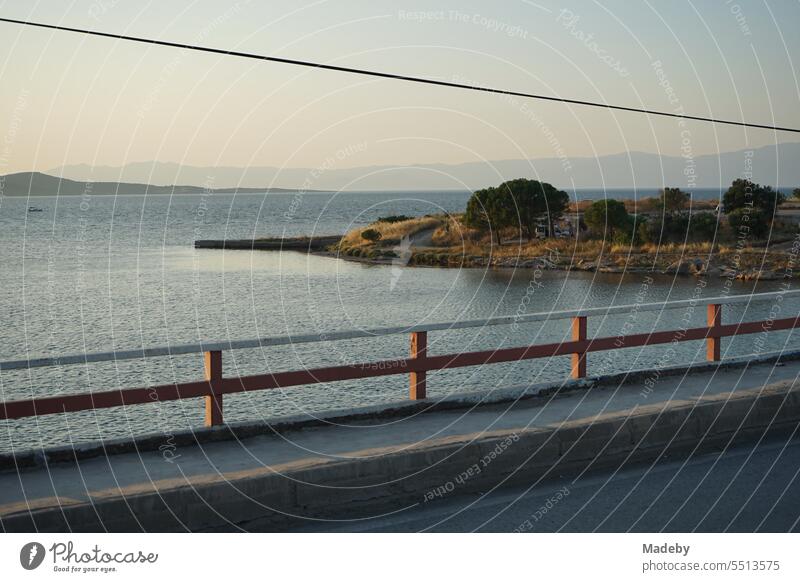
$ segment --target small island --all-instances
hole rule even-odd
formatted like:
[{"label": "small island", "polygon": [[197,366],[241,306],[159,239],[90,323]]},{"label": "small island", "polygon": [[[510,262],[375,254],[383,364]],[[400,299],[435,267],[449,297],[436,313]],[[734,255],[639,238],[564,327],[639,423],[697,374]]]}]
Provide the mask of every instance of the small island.
[{"label": "small island", "polygon": [[525,268],[595,271],[607,273],[633,272],[725,277],[746,280],[781,279],[794,268],[800,244],[797,239],[800,216],[800,189],[793,190],[794,203],[787,203],[786,196],[770,187],[737,178],[720,200],[694,201],[690,194],[678,188],[664,188],[658,197],[635,200],[613,200],[570,202],[568,194],[547,183],[522,178],[474,192],[462,214],[382,217],[365,228],[353,229],[323,252],[347,259],[414,266]]}]

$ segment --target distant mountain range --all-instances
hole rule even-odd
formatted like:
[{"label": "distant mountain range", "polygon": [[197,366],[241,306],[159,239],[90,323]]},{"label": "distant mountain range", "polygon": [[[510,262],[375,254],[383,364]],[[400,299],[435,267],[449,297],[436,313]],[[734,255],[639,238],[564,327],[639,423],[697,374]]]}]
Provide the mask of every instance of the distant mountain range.
[{"label": "distant mountain range", "polygon": [[66,166],[51,169],[46,173],[80,181],[95,181],[203,185],[211,178],[218,188],[255,188],[259,191],[271,185],[287,188],[311,188],[317,190],[431,190],[446,189],[473,190],[497,184],[507,179],[525,177],[547,181],[563,189],[604,188],[608,189],[678,187],[691,190],[691,186],[699,188],[723,188],[746,171],[751,171],[755,182],[785,187],[800,185],[800,143],[786,143],[758,148],[685,158],[638,152],[624,153],[594,157],[503,160],[457,164],[424,164],[409,166],[374,166],[345,168],[325,167],[321,168],[233,167],[200,167],[161,162],[136,162],[119,167],[78,165]]},{"label": "distant mountain range", "polygon": [[21,172],[0,177],[0,192],[6,196],[29,196],[103,194],[197,194],[238,193],[291,192],[295,191],[278,188],[238,188],[224,187],[210,189],[202,186],[192,185],[174,185],[162,186],[143,183],[133,183],[114,181],[90,181],[66,179],[38,172]]},{"label": "distant mountain range", "polygon": [[725,188],[735,179],[751,171],[753,181],[786,189],[800,185],[800,143],[785,143],[760,148],[693,157],[665,156],[650,153],[634,152],[586,158],[558,158],[505,160],[454,164],[423,164],[411,166],[371,166],[346,168],[208,167],[189,166],[166,162],[136,162],[119,167],[76,165],[54,168],[45,172],[23,172],[0,177],[0,191],[6,196],[107,194],[182,194],[292,192],[302,189],[321,191],[342,190],[475,190],[515,178],[524,177],[547,181],[563,189],[656,189],[666,186],[680,187],[687,190]]}]

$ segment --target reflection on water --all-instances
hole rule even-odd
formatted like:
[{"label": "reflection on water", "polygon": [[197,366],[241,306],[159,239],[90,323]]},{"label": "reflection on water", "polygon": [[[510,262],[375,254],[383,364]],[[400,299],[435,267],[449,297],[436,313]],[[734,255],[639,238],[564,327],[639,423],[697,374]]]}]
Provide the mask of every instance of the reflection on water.
[{"label": "reflection on water", "polygon": [[[736,283],[728,290],[718,278],[701,287],[694,278],[657,276],[650,283],[641,275],[622,276],[580,272],[574,273],[471,269],[402,268],[368,265],[297,253],[193,250],[193,239],[294,234],[342,232],[365,207],[372,209],[358,218],[365,223],[382,214],[406,214],[463,209],[463,193],[414,194],[414,203],[396,199],[410,196],[390,194],[308,195],[295,218],[285,220],[292,196],[218,196],[204,201],[199,197],[140,197],[96,198],[83,210],[75,199],[42,199],[43,216],[28,218],[26,200],[4,199],[0,208],[0,307],[4,316],[0,346],[2,359],[216,340],[473,319],[583,307],[597,307],[752,292],[754,283]],[[0,450],[161,431],[165,433],[202,424],[201,402],[194,400],[12,421],[0,433]],[[200,378],[202,371],[199,355],[0,373],[2,399],[149,385]],[[249,420],[405,399],[408,378],[397,376],[239,395],[226,398],[226,420]],[[225,374],[234,375],[363,362],[407,355],[407,335],[241,351],[224,354]],[[430,373],[429,392],[434,395],[561,379],[568,375],[568,357]],[[436,354],[565,340],[569,337],[569,322],[561,321],[431,333],[429,351]],[[702,342],[680,343],[672,353],[658,346],[594,353],[589,358],[589,374],[684,363],[705,358]],[[703,326],[705,309],[624,314],[589,320],[590,336],[681,327],[683,320]],[[726,306],[725,321],[765,318],[772,305]],[[754,352],[752,336],[723,342],[727,356]],[[794,346],[788,332],[769,334],[765,351]],[[799,302],[785,300],[781,317],[795,313]],[[759,292],[779,288],[773,283],[758,285]],[[198,219],[200,204],[208,208]]]}]

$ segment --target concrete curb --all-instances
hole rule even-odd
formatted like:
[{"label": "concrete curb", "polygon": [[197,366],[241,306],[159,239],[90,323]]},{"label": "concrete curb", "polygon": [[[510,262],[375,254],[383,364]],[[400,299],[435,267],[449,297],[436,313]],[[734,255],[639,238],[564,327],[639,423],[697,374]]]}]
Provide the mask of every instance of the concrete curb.
[{"label": "concrete curb", "polygon": [[585,470],[624,466],[633,463],[651,461],[665,455],[706,452],[738,442],[793,433],[800,423],[800,386],[788,381],[753,389],[644,406],[550,426],[449,437],[402,450],[391,448],[358,452],[356,460],[311,459],[239,472],[160,481],[129,488],[92,492],[90,502],[62,499],[44,499],[36,508],[6,506],[0,510],[0,523],[5,531],[203,531],[244,529],[277,530],[313,519],[357,519],[410,507],[447,494],[483,491],[499,484],[528,483]]},{"label": "concrete curb", "polygon": [[[195,446],[218,441],[241,440],[266,434],[285,433],[307,428],[365,420],[373,420],[411,416],[416,414],[467,408],[479,405],[499,404],[536,398],[548,398],[558,394],[602,386],[635,384],[652,375],[653,369],[641,369],[602,376],[592,376],[585,379],[512,386],[493,390],[459,393],[423,401],[401,401],[372,406],[328,411],[315,415],[301,415],[277,417],[259,422],[248,421],[209,428],[199,427],[193,430],[178,431],[170,435],[170,442],[177,447]],[[161,432],[133,437],[78,444],[70,446],[28,450],[9,453],[0,453],[0,472],[9,472],[46,467],[56,463],[71,463],[96,457],[158,450],[164,443],[165,436]],[[719,370],[735,369],[753,365],[799,360],[799,351],[768,353],[758,357],[746,356],[688,366],[665,367],[659,370],[660,377]]]}]

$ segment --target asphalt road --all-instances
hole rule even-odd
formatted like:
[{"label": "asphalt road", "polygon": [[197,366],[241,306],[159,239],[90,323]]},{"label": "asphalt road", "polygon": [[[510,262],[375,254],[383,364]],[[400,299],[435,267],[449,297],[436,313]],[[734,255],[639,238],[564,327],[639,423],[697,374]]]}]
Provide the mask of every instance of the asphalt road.
[{"label": "asphalt road", "polygon": [[595,474],[578,479],[561,479],[529,491],[523,487],[498,490],[481,495],[457,496],[436,500],[392,516],[345,524],[333,522],[306,527],[301,531],[384,532],[471,532],[557,531],[576,532],[777,532],[800,531],[800,439],[784,440],[765,442],[757,446],[739,446],[720,453],[632,468],[621,471]]}]

